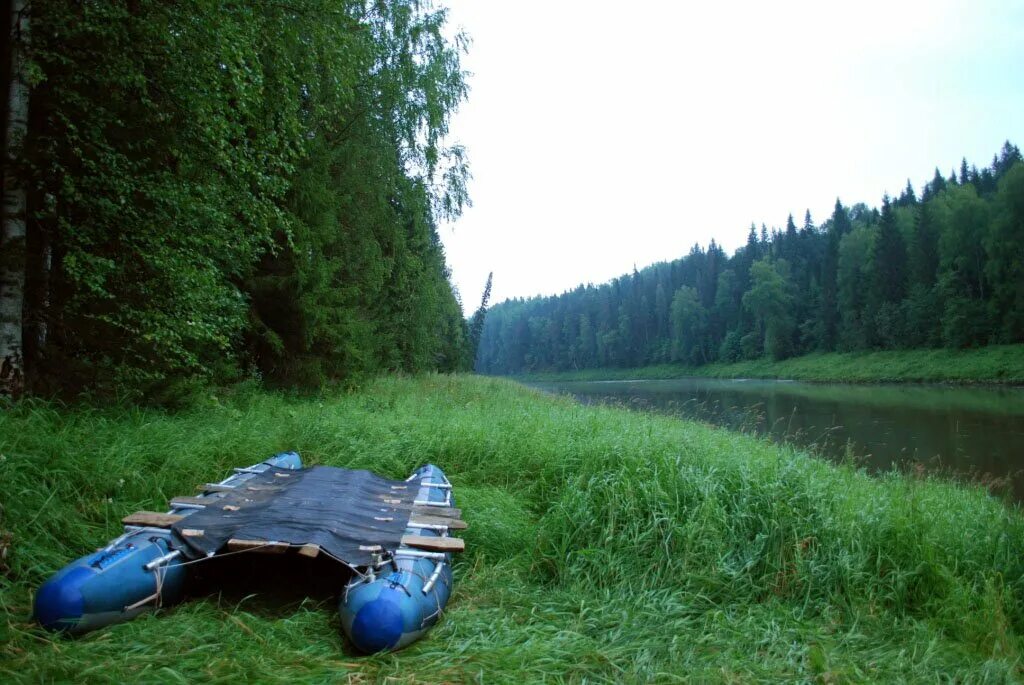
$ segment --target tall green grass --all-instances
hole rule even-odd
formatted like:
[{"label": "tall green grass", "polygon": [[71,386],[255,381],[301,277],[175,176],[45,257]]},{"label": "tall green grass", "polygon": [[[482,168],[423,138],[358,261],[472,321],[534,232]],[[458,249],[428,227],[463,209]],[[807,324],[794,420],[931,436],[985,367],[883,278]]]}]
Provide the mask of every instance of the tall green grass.
[{"label": "tall green grass", "polygon": [[628,369],[586,369],[579,371],[538,373],[521,376],[523,380],[604,380],[627,379],[668,379],[697,376],[719,378],[775,378],[827,382],[871,383],[882,382],[923,382],[1009,384],[1024,384],[1024,345],[997,345],[965,350],[931,349],[840,353],[818,353],[777,361],[767,358],[730,363],[717,363],[696,367],[668,364]]},{"label": "tall green grass", "polygon": [[[898,473],[873,478],[851,466],[833,466],[798,451],[694,423],[606,408],[585,407],[498,379],[429,376],[381,379],[359,393],[319,398],[292,398],[242,389],[176,415],[138,409],[94,410],[25,402],[0,415],[0,528],[11,536],[0,594],[0,678],[9,681],[135,681],[456,682],[884,681],[927,680],[1010,682],[1020,678],[1024,600],[1024,515],[981,490]],[[61,565],[119,533],[118,518],[137,509],[161,509],[169,498],[281,449],[298,449],[308,463],[368,468],[397,477],[430,460],[448,472],[470,527],[447,617],[426,639],[397,654],[357,658],[343,643],[332,597],[232,589],[74,640],[39,631],[29,620],[32,590]]]}]

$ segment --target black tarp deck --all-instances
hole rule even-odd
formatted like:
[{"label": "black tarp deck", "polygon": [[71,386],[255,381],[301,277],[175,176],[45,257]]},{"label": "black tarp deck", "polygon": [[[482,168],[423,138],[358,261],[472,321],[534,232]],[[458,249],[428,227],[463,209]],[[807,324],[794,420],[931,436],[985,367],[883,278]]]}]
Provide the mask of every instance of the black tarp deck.
[{"label": "black tarp deck", "polygon": [[193,560],[219,552],[230,539],[271,541],[295,545],[317,545],[326,553],[352,566],[362,566],[372,562],[372,551],[364,548],[378,546],[392,551],[399,546],[419,484],[386,479],[367,471],[319,466],[298,470],[272,468],[251,478],[223,496],[211,500],[211,504],[172,525],[174,547]]}]

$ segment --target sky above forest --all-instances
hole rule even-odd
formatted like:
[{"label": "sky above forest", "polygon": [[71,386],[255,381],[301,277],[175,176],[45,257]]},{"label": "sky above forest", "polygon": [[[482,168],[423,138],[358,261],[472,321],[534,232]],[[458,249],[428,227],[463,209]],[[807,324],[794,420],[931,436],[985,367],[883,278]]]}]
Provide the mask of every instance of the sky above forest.
[{"label": "sky above forest", "polygon": [[444,0],[452,26],[463,29],[473,41],[462,65],[471,72],[469,97],[452,121],[450,141],[466,145],[473,177],[469,189],[474,205],[441,231],[453,277],[468,313],[477,307],[488,272],[494,271],[493,304],[512,297],[558,294],[581,283],[601,283],[639,267],[684,256],[694,244],[716,240],[730,254],[744,243],[751,223],[782,227],[791,212],[800,226],[806,208],[817,225],[828,217],[836,200],[879,206],[883,193],[899,194],[910,177],[918,193],[938,165],[946,177],[965,155],[970,163],[985,167],[1007,138],[1024,147],[1024,0],[829,3],[825,2],[607,2],[603,0],[520,0],[514,3]]}]

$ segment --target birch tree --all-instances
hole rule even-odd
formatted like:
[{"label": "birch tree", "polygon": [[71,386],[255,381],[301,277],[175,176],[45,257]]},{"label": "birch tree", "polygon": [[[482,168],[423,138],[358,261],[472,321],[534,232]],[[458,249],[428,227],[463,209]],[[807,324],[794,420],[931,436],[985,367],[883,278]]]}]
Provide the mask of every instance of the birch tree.
[{"label": "birch tree", "polygon": [[3,201],[2,227],[0,231],[0,395],[18,396],[22,392],[24,375],[22,350],[23,310],[25,275],[26,197],[24,184],[16,168],[22,146],[27,130],[29,92],[26,79],[24,50],[29,38],[29,22],[25,0],[11,0],[11,35],[8,42],[11,50],[11,75],[8,87],[8,112],[4,144]]}]

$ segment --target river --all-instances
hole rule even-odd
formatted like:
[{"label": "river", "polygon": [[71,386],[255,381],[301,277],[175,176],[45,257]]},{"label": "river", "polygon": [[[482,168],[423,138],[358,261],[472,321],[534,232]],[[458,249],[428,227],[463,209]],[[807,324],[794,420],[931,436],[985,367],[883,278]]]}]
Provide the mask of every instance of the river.
[{"label": "river", "polygon": [[1017,501],[1024,501],[1024,388],[896,384],[876,385],[823,384],[770,380],[729,380],[690,378],[673,380],[633,381],[541,382],[528,384],[548,392],[570,395],[585,403],[615,404],[633,409],[667,413],[762,435],[806,447],[819,454],[838,459],[851,455],[873,471],[912,466],[946,474],[1003,481],[993,489],[1009,492]]}]

